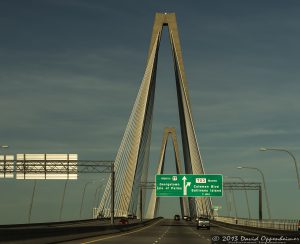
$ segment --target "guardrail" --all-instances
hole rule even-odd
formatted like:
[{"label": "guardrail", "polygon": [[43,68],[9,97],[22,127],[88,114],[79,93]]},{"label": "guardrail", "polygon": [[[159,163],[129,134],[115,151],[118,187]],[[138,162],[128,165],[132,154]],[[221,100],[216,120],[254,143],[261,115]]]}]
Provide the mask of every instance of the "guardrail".
[{"label": "guardrail", "polygon": [[284,230],[289,231],[298,231],[300,226],[299,225],[299,220],[284,220],[280,219],[268,220],[259,220],[255,219],[239,218],[231,217],[217,216],[219,217],[214,217],[214,220],[225,223],[239,225],[252,227],[268,229]]}]

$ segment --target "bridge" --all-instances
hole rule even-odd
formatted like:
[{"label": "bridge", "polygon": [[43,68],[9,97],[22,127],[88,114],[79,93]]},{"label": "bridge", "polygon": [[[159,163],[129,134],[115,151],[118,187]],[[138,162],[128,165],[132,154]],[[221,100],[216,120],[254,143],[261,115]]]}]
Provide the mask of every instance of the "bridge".
[{"label": "bridge", "polygon": [[[158,57],[163,28],[168,28],[174,65],[175,78],[178,106],[183,163],[180,158],[176,133],[172,126],[165,128],[160,153],[160,160],[157,165],[157,174],[164,174],[165,156],[168,142],[171,137],[175,159],[176,174],[205,175],[204,164],[201,156],[194,125],[188,83],[186,78],[176,18],[175,13],[157,13],[155,17],[145,71],[125,132],[115,159],[111,160],[80,160],[76,159],[60,160],[36,160],[24,158],[20,160],[3,156],[0,160],[0,174],[2,178],[23,176],[23,180],[29,180],[28,175],[45,175],[45,181],[50,174],[55,180],[57,175],[64,175],[66,181],[62,201],[60,206],[59,221],[48,223],[31,223],[31,215],[36,185],[35,180],[30,207],[28,211],[28,223],[13,225],[0,225],[0,240],[27,243],[56,243],[60,242],[71,243],[183,243],[215,243],[226,235],[238,236],[245,235],[250,235],[254,238],[262,234],[274,235],[278,234],[287,235],[300,241],[298,232],[299,220],[276,220],[271,218],[271,213],[269,208],[267,190],[264,182],[238,182],[231,180],[223,183],[223,196],[227,201],[228,216],[219,216],[218,211],[221,207],[215,206],[213,197],[179,197],[180,212],[181,220],[160,218],[159,214],[160,198],[155,195],[156,183],[148,181],[149,175],[149,154],[150,150]],[[67,183],[71,180],[70,175],[74,177],[84,173],[94,174],[103,177],[104,191],[96,190],[94,201],[98,204],[93,209],[93,218],[83,220],[82,215],[83,201],[88,183],[84,187],[79,219],[71,221],[62,221],[62,214]],[[257,204],[257,218],[251,218],[250,207],[248,204],[249,218],[240,218],[237,214],[233,191],[245,191],[248,203],[247,191],[255,191],[258,197]],[[196,230],[196,221],[198,217],[209,218],[211,222],[211,228],[207,230]],[[262,209],[265,203],[268,210],[268,219]],[[229,212],[235,207],[235,216]],[[106,174],[106,178],[101,175]]]}]

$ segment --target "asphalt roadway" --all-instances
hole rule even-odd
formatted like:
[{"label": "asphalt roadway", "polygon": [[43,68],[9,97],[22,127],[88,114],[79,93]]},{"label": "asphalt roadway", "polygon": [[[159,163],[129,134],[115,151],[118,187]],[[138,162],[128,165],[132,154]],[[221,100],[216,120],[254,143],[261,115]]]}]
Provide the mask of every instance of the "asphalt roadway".
[{"label": "asphalt roadway", "polygon": [[65,244],[74,243],[106,243],[113,244],[111,243],[121,244],[142,244],[146,243],[153,244],[186,244],[201,243],[208,244],[212,243],[211,238],[215,235],[253,235],[253,233],[242,231],[234,230],[214,224],[211,224],[210,230],[205,229],[201,229],[197,230],[195,222],[185,221],[183,220],[179,221],[164,219],[159,220],[159,221],[147,226],[137,229],[132,230],[128,232],[106,235],[98,236],[91,238],[87,238],[79,240],[75,240],[68,242],[60,242]]}]

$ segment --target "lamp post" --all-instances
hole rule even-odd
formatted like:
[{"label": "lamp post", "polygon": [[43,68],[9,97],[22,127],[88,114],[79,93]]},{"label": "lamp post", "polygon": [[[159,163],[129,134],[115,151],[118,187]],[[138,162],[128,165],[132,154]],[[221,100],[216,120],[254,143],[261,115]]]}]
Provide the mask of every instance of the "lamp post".
[{"label": "lamp post", "polygon": [[[93,202],[94,206],[98,201],[99,202],[98,198],[99,200],[99,197],[97,198],[97,202],[95,202],[96,200],[97,195],[99,194],[99,190],[103,188],[104,184],[100,184],[96,189]],[[104,179],[99,182],[100,183],[104,181],[104,180]]]},{"label": "lamp post", "polygon": [[261,148],[258,150],[263,151],[279,151],[288,153],[292,158],[294,162],[297,177],[298,185],[299,190],[300,188],[300,181],[298,168],[295,156],[288,150],[283,148]]},{"label": "lamp post", "polygon": [[[246,200],[248,212],[248,218],[251,219],[250,207],[248,197],[247,191],[245,190],[244,189]],[[242,178],[237,176],[233,177],[225,176],[225,178],[238,179],[245,184],[245,182]]]},{"label": "lamp post", "polygon": [[231,192],[233,202],[235,213],[235,217],[237,220],[237,210],[236,203],[235,199],[234,192],[233,190],[229,191]]},{"label": "lamp post", "polygon": [[228,200],[227,194],[224,190],[224,192],[226,203],[227,208],[228,216],[231,217],[231,213],[233,208],[235,212],[235,218],[237,218],[237,211],[235,199],[233,190],[230,190],[228,191],[230,195],[229,194],[229,198]]},{"label": "lamp post", "polygon": [[28,222],[29,224],[31,220],[31,216],[33,205],[35,193],[36,189],[37,181],[35,178],[34,183],[33,189],[32,191],[32,195],[29,208],[28,217]]},{"label": "lamp post", "polygon": [[[3,171],[4,177],[5,179],[6,169],[6,156],[4,153],[3,158],[4,160],[3,169],[4,173]],[[10,147],[7,145],[0,145],[1,150],[2,149],[6,149]]]},{"label": "lamp post", "polygon": [[98,191],[102,188],[102,184],[101,186],[97,187],[94,195],[94,198],[93,203],[95,207],[96,204],[96,198],[98,194]]},{"label": "lamp post", "polygon": [[271,219],[271,213],[269,204],[269,200],[267,190],[264,176],[263,172],[259,169],[255,167],[241,166],[237,167],[239,169],[251,169],[255,170],[259,172],[262,178],[263,183],[265,192],[265,196],[266,200],[268,213],[269,219]]},{"label": "lamp post", "polygon": [[[100,195],[98,194],[96,203],[99,203],[100,199]],[[103,207],[104,209],[104,206]],[[103,213],[103,210],[102,211]]]},{"label": "lamp post", "polygon": [[82,196],[82,198],[80,210],[80,220],[82,216],[82,212],[83,206],[84,198],[87,186],[90,184],[93,184],[94,182],[95,181],[90,181],[85,184]]},{"label": "lamp post", "polygon": [[229,203],[226,191],[224,191],[225,200],[226,202],[227,212],[228,216],[230,216],[231,210],[231,205],[230,207]]},{"label": "lamp post", "polygon": [[66,190],[68,182],[68,178],[65,182],[63,193],[62,199],[61,202],[60,210],[59,215],[59,221],[61,221],[62,214],[64,202]]},{"label": "lamp post", "polygon": [[143,203],[142,205],[143,201],[143,194],[142,196],[143,192],[143,188],[144,187],[140,186],[140,222],[144,221],[143,220]]}]

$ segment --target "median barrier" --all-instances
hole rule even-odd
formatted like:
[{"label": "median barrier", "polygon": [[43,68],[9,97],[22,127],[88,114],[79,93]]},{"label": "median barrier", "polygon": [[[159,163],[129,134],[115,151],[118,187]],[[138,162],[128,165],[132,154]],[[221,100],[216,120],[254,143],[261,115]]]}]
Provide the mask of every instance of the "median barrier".
[{"label": "median barrier", "polygon": [[[129,231],[133,229],[139,228],[150,224],[161,219],[162,218],[155,218],[157,219],[146,220],[142,222],[136,222],[122,225],[117,223],[114,225],[107,224],[105,225],[101,225],[100,221],[95,220],[73,221],[64,222],[63,226],[61,222],[57,223],[50,223],[23,225],[13,225],[10,228],[7,224],[4,228],[0,226],[0,242],[29,244],[38,243],[54,243],[64,241],[69,241],[97,236]],[[81,222],[82,226],[79,225]]]}]

